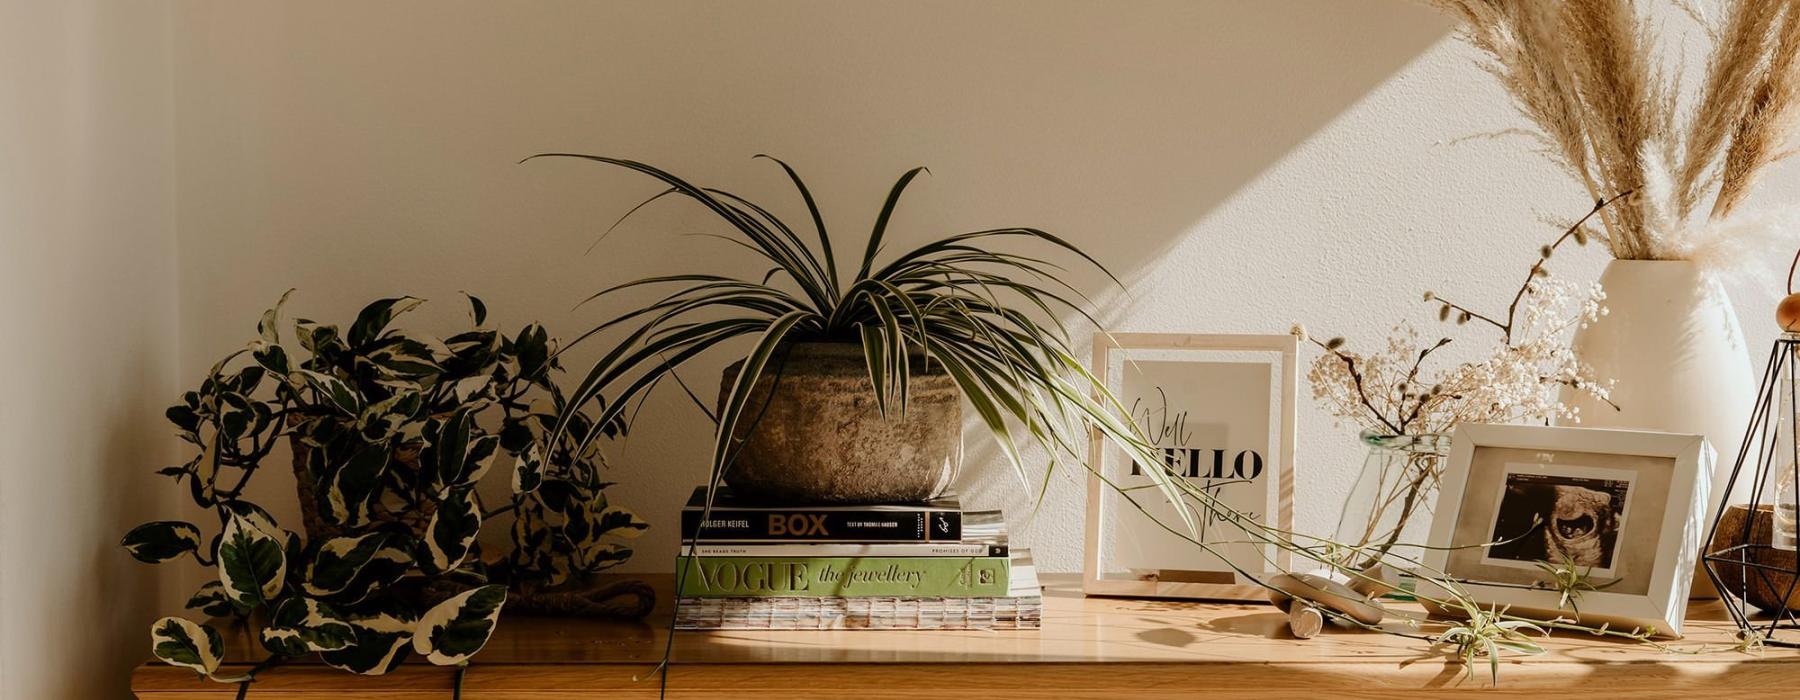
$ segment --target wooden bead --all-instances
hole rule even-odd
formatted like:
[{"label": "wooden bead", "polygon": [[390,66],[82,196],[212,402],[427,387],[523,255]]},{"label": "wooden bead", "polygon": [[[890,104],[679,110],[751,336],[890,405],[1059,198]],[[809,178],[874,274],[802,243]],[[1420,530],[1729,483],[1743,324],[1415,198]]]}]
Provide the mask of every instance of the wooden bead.
[{"label": "wooden bead", "polygon": [[1288,616],[1289,629],[1296,639],[1311,639],[1323,629],[1324,617],[1316,608],[1305,604],[1296,604],[1290,608]]},{"label": "wooden bead", "polygon": [[1779,327],[1786,332],[1800,332],[1800,294],[1789,294],[1779,302],[1776,311],[1776,319]]}]

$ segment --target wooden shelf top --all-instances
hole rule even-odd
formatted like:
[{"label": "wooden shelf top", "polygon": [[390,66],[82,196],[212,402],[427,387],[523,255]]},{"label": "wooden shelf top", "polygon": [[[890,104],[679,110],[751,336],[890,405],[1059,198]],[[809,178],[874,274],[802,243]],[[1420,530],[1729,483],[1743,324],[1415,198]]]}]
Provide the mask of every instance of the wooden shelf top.
[{"label": "wooden shelf top", "polygon": [[[1353,692],[1380,697],[1484,688],[1490,685],[1485,663],[1472,678],[1462,666],[1420,639],[1330,627],[1314,640],[1294,640],[1286,633],[1286,617],[1268,605],[1086,598],[1079,593],[1079,577],[1047,575],[1041,631],[740,631],[678,632],[674,639],[668,698],[747,696],[753,691],[788,691],[788,697],[814,694],[857,698],[918,697],[921,689],[997,694],[1008,697],[1111,697],[1128,688],[1135,698],[1184,696],[1203,686],[1209,698],[1282,697],[1284,692]],[[1800,685],[1800,652],[1773,647],[1753,654],[1732,650],[1735,630],[1717,603],[1697,603],[1690,609],[1688,637],[1661,647],[1561,632],[1543,641],[1548,653],[1533,657],[1505,656],[1500,668],[1500,690],[1529,693],[1574,684],[1618,698],[1691,696],[1696,688],[1752,690],[1789,694]],[[643,624],[505,615],[495,636],[466,672],[464,698],[573,698],[610,690],[610,697],[657,697],[661,686],[654,668],[668,642],[670,577],[650,576],[660,595],[658,610]],[[455,670],[429,666],[416,656],[394,674],[375,678],[353,676],[309,661],[266,670],[248,697],[300,700],[328,698],[448,698]],[[133,674],[138,698],[229,698],[236,688],[196,679],[187,671],[150,662]],[[229,639],[229,660],[257,659],[244,638]],[[1427,634],[1443,629],[1435,622],[1417,629],[1397,621],[1393,629]]]}]

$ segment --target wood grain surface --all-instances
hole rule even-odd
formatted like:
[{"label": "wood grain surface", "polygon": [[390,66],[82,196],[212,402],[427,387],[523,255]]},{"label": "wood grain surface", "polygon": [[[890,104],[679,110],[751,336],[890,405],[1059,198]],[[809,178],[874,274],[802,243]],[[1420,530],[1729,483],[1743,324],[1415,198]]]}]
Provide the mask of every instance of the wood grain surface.
[{"label": "wood grain surface", "polygon": [[[874,700],[932,697],[1037,698],[1319,698],[1425,697],[1476,690],[1494,698],[1552,696],[1556,690],[1603,694],[1607,700],[1677,697],[1792,697],[1800,686],[1800,652],[1771,648],[1756,654],[1731,650],[1734,630],[1715,601],[1691,608],[1689,636],[1664,648],[1561,633],[1545,641],[1545,655],[1503,659],[1498,687],[1491,687],[1486,664],[1469,670],[1419,639],[1329,627],[1313,640],[1294,640],[1287,630],[1287,615],[1270,606],[1081,597],[1079,577],[1046,575],[1044,629],[1035,631],[993,632],[963,631],[728,631],[676,633],[666,689],[668,698],[823,697]],[[656,667],[667,639],[669,577],[649,577],[664,595],[653,621],[639,624],[533,617],[503,617],[499,631],[466,672],[463,697],[468,700],[567,700],[575,698],[656,698],[665,690]],[[384,677],[358,677],[311,662],[297,662],[264,671],[247,696],[253,700],[449,699],[456,671],[413,660]],[[149,662],[135,671],[132,686],[138,698],[164,700],[232,697],[237,688],[198,679],[185,670]],[[241,636],[231,636],[228,659],[256,659]],[[1395,630],[1430,634],[1442,625],[1395,622]]]}]

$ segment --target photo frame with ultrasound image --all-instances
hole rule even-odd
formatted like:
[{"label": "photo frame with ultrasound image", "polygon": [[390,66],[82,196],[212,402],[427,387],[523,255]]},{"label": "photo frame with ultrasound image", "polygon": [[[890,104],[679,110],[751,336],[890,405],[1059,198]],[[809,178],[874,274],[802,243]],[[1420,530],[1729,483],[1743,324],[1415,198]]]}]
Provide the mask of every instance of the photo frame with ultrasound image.
[{"label": "photo frame with ultrasound image", "polygon": [[[1294,335],[1104,333],[1095,335],[1093,372],[1163,456],[1168,467],[1246,516],[1284,531],[1293,527],[1294,455],[1298,341]],[[1086,512],[1083,591],[1088,595],[1266,601],[1268,591],[1250,578],[1289,569],[1289,552],[1253,541],[1236,527],[1189,503],[1200,519],[1195,536],[1213,545],[1211,553],[1162,526],[1183,527],[1178,513],[1129,454],[1095,432],[1090,442],[1088,499]]]},{"label": "photo frame with ultrasound image", "polygon": [[[1614,628],[1654,630],[1658,636],[1679,636],[1705,524],[1706,497],[1715,453],[1701,436],[1658,432],[1512,425],[1462,425],[1455,430],[1424,560],[1427,569],[1458,582],[1475,602],[1537,617],[1577,618],[1585,624],[1611,624]],[[1582,590],[1573,605],[1559,606],[1561,595],[1540,563],[1580,567],[1598,590]],[[1432,598],[1448,594],[1422,577],[1419,593]]]}]

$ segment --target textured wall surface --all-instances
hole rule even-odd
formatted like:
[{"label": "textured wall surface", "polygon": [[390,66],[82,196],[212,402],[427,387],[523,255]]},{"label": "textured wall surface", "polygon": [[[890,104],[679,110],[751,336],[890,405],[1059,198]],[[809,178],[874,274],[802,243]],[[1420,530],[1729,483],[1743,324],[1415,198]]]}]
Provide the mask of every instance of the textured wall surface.
[{"label": "textured wall surface", "polygon": [[153,3],[88,2],[29,3],[0,1],[0,165],[0,433],[0,668],[0,697],[51,700],[123,697],[130,668],[148,656],[148,626],[164,596],[156,569],[132,561],[116,544],[137,521],[170,516],[178,494],[152,471],[171,462],[173,441],[158,418],[175,392],[177,331],[171,87],[167,8]]},{"label": "textured wall surface", "polygon": [[[695,270],[760,275],[741,248],[673,234],[719,228],[687,207],[659,204],[584,255],[606,225],[659,187],[641,177],[583,163],[514,161],[538,151],[582,151],[638,158],[803,216],[779,171],[751,155],[778,153],[808,176],[842,247],[859,244],[890,182],[911,165],[931,166],[895,217],[893,248],[962,230],[1018,224],[1046,227],[1087,248],[1125,279],[1130,294],[1102,293],[1100,315],[1117,331],[1284,332],[1295,322],[1366,345],[1402,317],[1436,326],[1418,294],[1427,289],[1498,308],[1553,231],[1539,217],[1581,214],[1589,202],[1524,140],[1464,138],[1521,126],[1507,99],[1451,37],[1447,20],[1410,2],[1307,2],[532,3],[185,3],[174,22],[183,383],[253,335],[256,313],[295,286],[294,313],[346,322],[364,300],[406,293],[435,300],[412,324],[446,332],[462,317],[457,291],[479,292],[506,327],[540,318],[566,338],[626,307],[618,303],[572,308],[588,292],[641,275]],[[633,569],[668,569],[676,507],[704,472],[710,424],[674,392],[647,406],[630,441],[613,448],[618,499],[657,523]],[[980,433],[971,429],[967,502],[1006,509],[1047,570],[1079,569],[1083,481],[1063,473],[1038,515]],[[1317,409],[1301,390],[1299,526],[1327,530],[1362,457],[1352,434]],[[1767,343],[1767,292],[1735,289],[1755,348]],[[1566,255],[1558,274],[1591,280],[1605,260],[1593,249]],[[713,386],[722,355],[685,372],[692,385]],[[270,477],[259,498],[291,509],[288,484]],[[1101,278],[1083,272],[1074,279],[1099,291]],[[1769,184],[1770,194],[1791,191],[1792,178]]]}]

